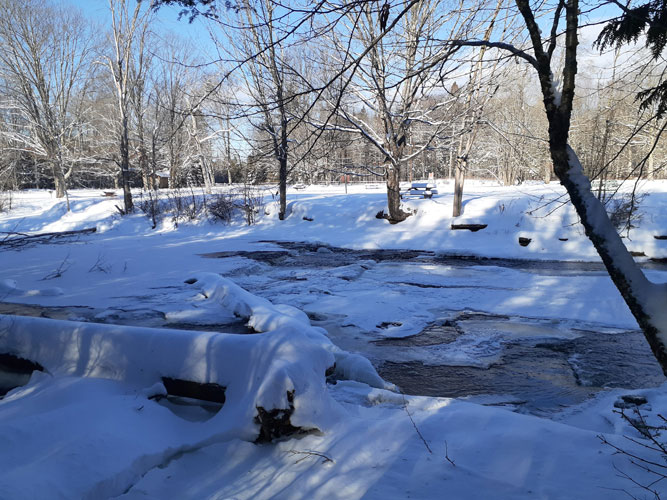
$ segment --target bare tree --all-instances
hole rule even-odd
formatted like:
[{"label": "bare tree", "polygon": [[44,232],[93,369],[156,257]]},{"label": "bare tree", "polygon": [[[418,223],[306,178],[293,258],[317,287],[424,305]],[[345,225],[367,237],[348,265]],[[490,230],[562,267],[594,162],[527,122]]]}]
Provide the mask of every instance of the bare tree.
[{"label": "bare tree", "polygon": [[[138,158],[138,164],[142,177],[144,189],[153,189],[155,181],[155,173],[150,166],[147,144],[146,116],[148,112],[148,102],[150,98],[149,87],[151,83],[150,78],[150,72],[153,61],[153,54],[142,48],[141,45],[136,55],[136,64],[128,65],[127,69],[131,72],[130,77],[130,81],[134,83],[129,88],[129,96],[136,124],[136,155]],[[140,45],[144,44],[146,40],[141,40]]]},{"label": "bare tree", "polygon": [[[408,4],[391,32],[386,32],[388,6],[383,8],[378,4],[363,2],[350,8],[347,13],[346,32],[339,28],[332,33],[335,50],[330,56],[339,67],[345,67],[347,59],[361,61],[351,67],[336,90],[333,86],[328,99],[331,111],[344,121],[345,127],[331,122],[323,125],[325,129],[353,132],[375,147],[384,158],[382,171],[387,185],[388,219],[398,223],[410,215],[401,208],[400,184],[402,172],[408,164],[430,147],[447,124],[443,110],[455,100],[439,91],[443,81],[458,65],[451,60],[457,48],[441,51],[438,39],[459,35],[471,28],[471,13],[463,9],[443,10],[438,0]],[[422,126],[419,143],[414,142],[414,127],[418,124]],[[323,74],[337,74],[334,67]]]},{"label": "bare tree", "polygon": [[91,53],[93,46],[93,37],[87,24],[77,11],[49,4],[44,0],[29,0],[19,3],[8,0],[1,0],[0,5],[4,14],[0,17],[0,70],[3,86],[3,107],[11,113],[19,114],[21,120],[2,131],[18,147],[45,161],[51,171],[58,198],[66,196],[67,180],[71,174],[74,163],[72,147],[80,127],[76,101],[85,93],[91,67]]},{"label": "bare tree", "polygon": [[526,67],[526,71],[515,71],[514,76],[505,74],[499,81],[500,87],[490,102],[486,105],[483,119],[486,123],[485,128],[489,133],[479,138],[477,151],[490,152],[490,157],[485,160],[474,157],[474,161],[491,177],[506,185],[518,184],[528,179],[538,179],[548,183],[553,171],[549,155],[546,121],[539,99],[535,102],[530,70]]},{"label": "bare tree", "polygon": [[186,128],[188,136],[189,154],[201,175],[206,192],[210,194],[215,183],[215,174],[213,160],[213,150],[216,142],[222,141],[221,147],[225,150],[224,154],[228,169],[231,156],[230,134],[231,130],[224,122],[229,120],[224,115],[224,110],[216,106],[221,100],[210,98],[216,93],[211,91],[216,87],[207,76],[200,71],[193,71],[190,77],[189,95],[184,98],[187,105],[187,113]]},{"label": "bare tree", "polygon": [[[373,3],[369,1],[336,3],[321,0],[306,8],[271,0],[253,1],[247,0],[236,3],[226,3],[224,9],[216,9],[217,2],[208,0],[157,0],[156,5],[177,4],[184,7],[191,20],[200,15],[219,24],[230,38],[224,41],[237,49],[231,55],[231,71],[238,71],[245,84],[246,95],[236,103],[246,109],[239,116],[251,119],[253,126],[264,134],[271,147],[271,154],[278,167],[280,208],[279,216],[282,220],[286,214],[286,188],[290,151],[295,149],[296,131],[314,107],[314,103],[340,78],[358,65],[387,33],[420,2],[416,0],[407,1],[393,20],[389,21],[389,4],[384,9],[384,15],[377,9],[373,9],[382,25],[375,38],[356,57],[345,60],[326,83],[315,85],[296,69],[294,47],[314,38],[320,38],[348,18],[348,14]],[[296,158],[297,163],[312,151],[315,139],[324,132],[320,131],[310,135],[305,152]],[[395,219],[400,220],[399,202],[394,202],[400,196],[397,185],[392,190],[391,206],[395,208]],[[301,109],[294,109],[299,97],[311,94],[310,101]],[[393,140],[394,145],[405,140],[397,126]],[[393,172],[388,182],[396,184],[401,172]],[[315,22],[318,16],[331,16],[323,23]],[[387,151],[392,148],[388,145],[382,148]]]},{"label": "bare tree", "polygon": [[146,44],[151,18],[153,14],[153,2],[138,2],[131,8],[132,0],[109,0],[112,27],[111,38],[111,45],[112,53],[106,57],[106,64],[113,80],[116,98],[118,147],[119,151],[119,164],[121,172],[124,198],[124,213],[129,213],[134,209],[130,187],[130,119],[132,98],[133,94],[139,91],[137,86],[141,85],[144,72]]},{"label": "bare tree", "polygon": [[[497,57],[492,65],[485,65],[486,46],[481,46],[478,53],[473,61],[468,83],[462,120],[462,125],[456,158],[454,194],[452,216],[457,217],[461,215],[462,209],[463,187],[470,155],[480,128],[480,121],[485,105],[498,87],[495,81],[496,72],[499,61]],[[499,14],[504,1],[499,0],[487,24],[483,39],[487,41],[491,38]]]},{"label": "bare tree", "polygon": [[153,136],[152,142],[154,150],[163,149],[164,165],[169,174],[169,188],[176,188],[182,185],[184,181],[184,168],[187,162],[187,153],[186,149],[187,135],[184,126],[188,116],[187,108],[188,88],[190,81],[188,73],[191,60],[190,53],[192,48],[186,44],[166,43],[160,52],[160,58],[169,63],[162,64],[153,84],[154,114],[154,122],[159,125],[159,133]]},{"label": "bare tree", "polygon": [[[522,17],[530,42],[533,54],[502,41],[470,40],[454,42],[460,44],[493,47],[504,49],[531,65],[538,74],[549,131],[549,148],[555,174],[566,189],[588,237],[596,248],[610,276],[638,323],[663,371],[667,375],[667,325],[661,319],[662,311],[667,303],[667,290],[664,284],[655,284],[649,281],[635,262],[609,219],[604,206],[592,192],[590,181],[584,174],[580,161],[568,142],[571,124],[571,117],[576,86],[579,13],[579,0],[560,0],[552,15],[551,26],[547,38],[543,39],[536,15],[528,0],[514,0]],[[552,67],[554,53],[559,43],[563,39],[564,58],[559,73]],[[564,19],[565,23],[565,33],[559,33],[559,23]],[[560,73],[560,80],[553,76]]]},{"label": "bare tree", "polygon": [[238,39],[236,61],[248,61],[240,70],[250,102],[244,107],[251,110],[256,109],[258,120],[250,120],[254,127],[265,135],[278,167],[279,203],[279,220],[286,218],[286,197],[288,166],[288,157],[290,146],[290,105],[295,97],[290,92],[291,66],[286,61],[286,49],[279,40],[277,21],[277,6],[272,0],[264,0],[253,4],[248,0],[244,0],[242,9],[238,13]]}]

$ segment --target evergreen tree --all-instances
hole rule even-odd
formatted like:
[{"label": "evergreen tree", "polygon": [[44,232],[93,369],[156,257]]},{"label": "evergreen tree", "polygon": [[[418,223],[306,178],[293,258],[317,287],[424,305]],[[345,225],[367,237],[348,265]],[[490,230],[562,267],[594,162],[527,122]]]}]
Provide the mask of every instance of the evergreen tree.
[{"label": "evergreen tree", "polygon": [[[596,42],[600,50],[614,45],[619,46],[632,42],[637,42],[643,33],[646,37],[646,47],[651,51],[654,61],[660,57],[667,43],[667,0],[652,0],[634,7],[627,7],[619,3],[615,2],[623,11],[622,15],[608,23],[601,32]],[[639,93],[637,97],[641,104],[642,110],[654,106],[657,110],[657,117],[661,118],[667,111],[667,81],[662,81],[656,86]]]}]

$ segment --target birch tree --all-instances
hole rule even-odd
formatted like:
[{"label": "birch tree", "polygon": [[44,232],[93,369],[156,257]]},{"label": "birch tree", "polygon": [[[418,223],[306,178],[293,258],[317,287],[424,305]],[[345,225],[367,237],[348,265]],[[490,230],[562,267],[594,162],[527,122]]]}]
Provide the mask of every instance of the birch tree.
[{"label": "birch tree", "polygon": [[121,172],[125,214],[132,212],[133,208],[132,194],[130,188],[130,134],[131,106],[133,93],[139,92],[138,86],[141,85],[144,72],[145,54],[150,22],[153,15],[153,2],[135,2],[131,0],[109,0],[109,5],[112,28],[110,40],[111,44],[111,54],[105,57],[105,62],[113,81],[115,93],[117,117],[116,132],[118,139],[118,162]]},{"label": "birch tree", "polygon": [[[462,211],[463,187],[470,157],[477,135],[480,129],[480,119],[486,103],[493,94],[494,79],[498,63],[498,58],[493,65],[485,65],[485,56],[487,47],[481,46],[473,61],[468,83],[465,95],[465,104],[462,119],[462,125],[456,158],[454,193],[452,217],[459,217]],[[490,40],[504,0],[498,0],[484,33],[483,40]]]}]

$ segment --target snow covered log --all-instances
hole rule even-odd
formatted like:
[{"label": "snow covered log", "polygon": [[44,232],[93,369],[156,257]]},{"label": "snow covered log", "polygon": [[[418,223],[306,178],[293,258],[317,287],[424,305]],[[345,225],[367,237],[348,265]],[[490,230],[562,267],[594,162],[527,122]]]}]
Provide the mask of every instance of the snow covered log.
[{"label": "snow covered log", "polygon": [[[102,378],[125,382],[134,393],[147,397],[166,392],[163,383],[165,377],[203,384],[216,384],[225,388],[225,403],[214,419],[220,420],[220,427],[243,439],[254,441],[264,436],[279,437],[285,430],[296,432],[313,429],[326,430],[339,410],[326,391],[325,371],[334,364],[334,357],[323,341],[293,328],[278,328],[266,334],[246,335],[170,330],[0,315],[0,351],[41,365],[46,373],[56,377],[67,376]],[[287,415],[289,426],[281,419],[281,429],[270,429],[272,422],[261,415]]]},{"label": "snow covered log", "polygon": [[37,363],[6,353],[0,353],[0,398],[12,389],[27,383],[31,375],[35,370],[40,371],[44,370],[42,366]]},{"label": "snow covered log", "polygon": [[309,318],[303,311],[285,304],[273,304],[269,300],[253,295],[239,286],[231,280],[214,273],[201,273],[185,282],[199,288],[203,297],[216,302],[227,311],[247,320],[247,325],[258,332],[264,332],[285,329],[298,331],[307,336],[311,342],[319,343],[322,347],[332,353],[336,363],[331,365],[334,377],[340,379],[355,380],[377,388],[396,390],[396,386],[383,380],[368,359],[358,354],[347,352],[337,347],[328,339],[326,330],[311,325]]}]

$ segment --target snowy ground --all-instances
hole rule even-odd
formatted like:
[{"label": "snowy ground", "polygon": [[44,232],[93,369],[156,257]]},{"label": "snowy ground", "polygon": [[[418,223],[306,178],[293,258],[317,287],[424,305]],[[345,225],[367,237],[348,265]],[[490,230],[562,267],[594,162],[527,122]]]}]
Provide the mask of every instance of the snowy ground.
[{"label": "snowy ground", "polygon": [[[0,230],[27,233],[97,228],[97,233],[14,250],[0,250],[0,312],[143,327],[143,333],[175,346],[189,377],[238,383],[239,371],[223,367],[203,373],[198,348],[184,348],[179,342],[226,344],[229,337],[181,330],[237,331],[240,315],[265,334],[239,338],[290,338],[292,343],[312,343],[311,355],[286,348],[261,364],[282,389],[254,387],[244,411],[292,386],[297,390],[296,417],[321,431],[270,445],[253,445],[252,422],[235,422],[228,402],[219,413],[148,400],[156,378],[117,367],[120,354],[108,352],[118,341],[101,342],[107,331],[72,323],[11,322],[5,333],[21,326],[22,337],[0,333],[3,350],[40,358],[51,375],[38,373],[0,402],[0,442],[5,450],[0,476],[0,498],[443,498],[627,498],[625,490],[641,499],[650,495],[619,474],[619,469],[643,484],[655,480],[599,441],[599,434],[633,452],[647,452],[622,436],[638,436],[613,410],[620,395],[643,394],[649,402],[640,408],[654,421],[667,411],[667,388],[658,377],[605,391],[598,387],[566,409],[542,412],[550,418],[521,414],[521,406],[488,406],[513,402],[511,393],[467,400],[405,395],[385,389],[363,362],[344,351],[364,353],[383,374],[385,362],[489,371],[511,356],[511,347],[574,341],[591,332],[609,337],[636,329],[636,324],[603,270],[569,206],[557,207],[562,191],[557,184],[505,188],[471,181],[466,187],[463,217],[451,220],[451,195],[408,202],[418,213],[397,226],[374,217],[385,206],[384,192],[363,187],[313,187],[289,194],[289,217],[281,223],[271,202],[254,226],[199,221],[174,223],[166,217],[155,230],[142,213],[121,219],[114,206],[121,200],[105,198],[96,190],[71,192],[72,213],[46,192],[30,191],[15,196],[16,209],[0,215]],[[667,258],[667,241],[653,237],[667,235],[667,182],[644,185],[643,218],[627,239],[629,249],[642,253],[651,280],[667,282],[665,267],[649,259]],[[220,274],[250,293],[227,293],[222,299],[184,281],[198,275],[200,285],[210,278],[210,273]],[[443,336],[455,322],[456,338],[425,343],[423,329],[436,325]],[[49,331],[68,331],[57,356],[36,349],[52,342]],[[324,386],[322,369],[334,357],[342,381]],[[509,260],[469,262],[449,258],[453,255],[545,261],[519,264]],[[84,335],[89,335],[97,357],[80,364]],[[489,224],[479,232],[450,230],[451,222]],[[565,358],[580,383],[591,372],[577,368],[577,354]],[[135,357],[165,375],[151,350]],[[238,357],[267,350],[260,342],[248,341]],[[532,238],[528,247],[518,245],[518,237]],[[301,373],[313,364],[315,379]],[[667,493],[667,483],[652,486]],[[132,328],[118,333],[132,338]],[[152,328],[179,328],[180,333]],[[300,341],[295,332],[310,332]]]}]

